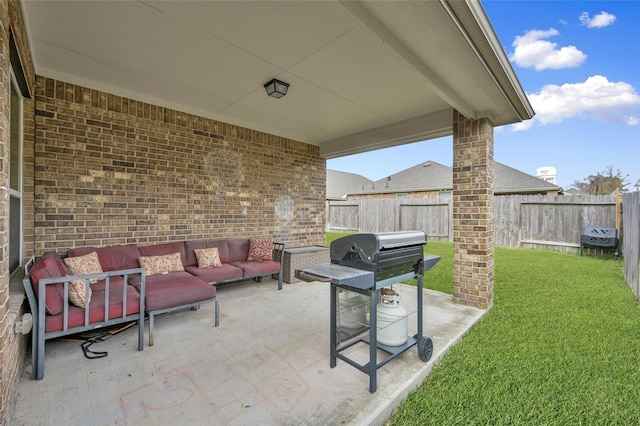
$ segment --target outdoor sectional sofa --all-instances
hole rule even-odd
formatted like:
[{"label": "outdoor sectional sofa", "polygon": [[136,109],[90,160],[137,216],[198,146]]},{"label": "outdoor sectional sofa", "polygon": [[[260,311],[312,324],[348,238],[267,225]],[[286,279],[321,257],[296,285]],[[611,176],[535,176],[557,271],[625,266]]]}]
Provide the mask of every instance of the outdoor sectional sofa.
[{"label": "outdoor sectional sofa", "polygon": [[69,249],[64,257],[54,252],[47,252],[30,267],[23,282],[33,318],[32,343],[32,378],[38,380],[44,378],[44,349],[46,340],[122,323],[136,321],[138,326],[138,350],[143,350],[145,313],[149,319],[149,346],[153,345],[154,316],[176,310],[190,308],[197,310],[202,303],[215,302],[215,327],[219,326],[219,302],[214,285],[256,278],[258,282],[265,276],[278,276],[278,289],[282,290],[282,268],[284,244],[267,239],[247,238],[238,239],[183,241],[144,246],[132,244],[106,247],[86,247]]}]

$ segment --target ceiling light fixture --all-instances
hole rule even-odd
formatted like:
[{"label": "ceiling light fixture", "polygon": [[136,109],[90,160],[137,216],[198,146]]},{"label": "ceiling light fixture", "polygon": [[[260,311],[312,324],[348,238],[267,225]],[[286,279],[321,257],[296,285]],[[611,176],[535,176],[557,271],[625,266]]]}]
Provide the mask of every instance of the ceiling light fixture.
[{"label": "ceiling light fixture", "polygon": [[268,95],[275,98],[280,98],[286,95],[290,84],[281,81],[276,79],[272,79],[264,85],[265,88]]}]

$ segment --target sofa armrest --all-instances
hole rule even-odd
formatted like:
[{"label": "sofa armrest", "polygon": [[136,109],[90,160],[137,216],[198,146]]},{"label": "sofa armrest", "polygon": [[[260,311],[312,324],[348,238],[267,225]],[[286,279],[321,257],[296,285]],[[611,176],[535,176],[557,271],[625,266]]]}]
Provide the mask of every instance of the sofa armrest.
[{"label": "sofa armrest", "polygon": [[[146,275],[146,270],[142,267],[133,269],[110,271],[99,273],[76,275],[41,279],[38,283],[38,294],[45,297],[38,297],[36,308],[39,319],[44,321],[45,313],[46,286],[60,284],[64,284],[64,323],[63,330],[68,329],[67,321],[69,301],[68,296],[68,289],[71,281],[81,280],[85,282],[85,292],[89,289],[91,280],[96,279],[109,281],[111,277],[122,276],[126,285],[130,275],[140,275],[140,283],[138,287],[140,295],[140,312],[144,312],[144,302]],[[85,326],[89,326],[89,308],[85,308]],[[126,305],[126,286],[123,289],[123,304]],[[108,303],[105,303],[105,315],[108,311],[109,307]],[[26,276],[25,288],[28,281],[30,286],[30,281]],[[107,289],[109,288],[107,283]]]},{"label": "sofa armrest", "polygon": [[273,242],[272,257],[273,260],[279,262],[282,266],[284,258],[285,243]]},{"label": "sofa armrest", "polygon": [[[25,276],[23,283],[33,318],[32,343],[32,361],[33,367],[32,377],[37,380],[41,380],[44,375],[44,346],[46,340],[100,327],[134,320],[138,322],[138,350],[143,350],[144,340],[144,317],[146,272],[144,268],[131,269],[80,275],[69,275],[57,277],[41,278],[36,284],[38,291],[37,298],[32,284],[30,275]],[[94,278],[105,280],[104,297],[104,319],[99,322],[90,322],[90,312],[91,308],[89,304],[84,308],[84,320],[71,327],[69,325],[69,303],[68,292],[70,281],[81,280],[85,282],[85,290],[89,291],[90,281]],[[58,286],[62,284],[63,293],[63,305],[62,312],[57,315],[62,315],[62,328],[50,332],[46,332],[46,286]],[[128,277],[132,275],[140,275],[141,281],[138,289],[139,297],[138,313],[127,314]],[[110,300],[109,295],[112,289],[110,284],[112,277],[122,277],[122,314],[110,315]]]},{"label": "sofa armrest", "polygon": [[273,242],[272,257],[274,261],[279,262],[280,266],[278,276],[278,290],[282,290],[283,270],[284,255],[285,247],[285,243]]}]

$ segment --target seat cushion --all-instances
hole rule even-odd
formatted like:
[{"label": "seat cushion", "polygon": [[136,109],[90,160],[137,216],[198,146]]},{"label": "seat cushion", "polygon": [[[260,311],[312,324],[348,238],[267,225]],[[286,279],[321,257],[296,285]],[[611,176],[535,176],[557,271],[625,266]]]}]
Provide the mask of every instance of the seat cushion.
[{"label": "seat cushion", "polygon": [[151,276],[147,278],[145,286],[145,306],[147,311],[153,311],[202,302],[213,299],[216,295],[216,288],[204,281],[186,272],[173,272],[168,274]]},{"label": "seat cushion", "polygon": [[[104,322],[106,280],[100,280],[96,284],[92,284],[92,297],[89,306],[89,324]],[[109,307],[107,317],[111,319],[122,317],[123,307],[123,277],[111,277],[109,284]],[[132,315],[139,312],[140,296],[137,290],[131,286],[125,286],[127,294],[126,315]],[[70,304],[68,310],[69,315],[68,322],[68,328],[80,327],[84,325],[84,309],[78,307]],[[45,319],[45,330],[47,333],[55,331],[59,331],[63,329],[63,313],[56,315],[47,315]]]},{"label": "seat cushion", "polygon": [[222,267],[210,268],[199,268],[196,266],[186,266],[186,271],[208,283],[222,282],[241,279],[243,276],[243,271],[241,268],[228,264],[222,264]]},{"label": "seat cushion", "polygon": [[238,261],[231,264],[242,269],[245,277],[251,277],[269,274],[272,273],[278,273],[280,270],[280,263],[275,261]]}]

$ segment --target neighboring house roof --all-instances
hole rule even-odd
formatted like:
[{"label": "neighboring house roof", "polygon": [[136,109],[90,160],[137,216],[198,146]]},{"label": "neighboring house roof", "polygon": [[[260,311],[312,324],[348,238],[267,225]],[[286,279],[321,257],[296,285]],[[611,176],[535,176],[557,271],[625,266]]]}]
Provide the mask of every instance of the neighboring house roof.
[{"label": "neighboring house roof", "polygon": [[370,188],[373,183],[373,181],[363,176],[357,174],[332,170],[327,169],[326,188],[326,199],[345,199],[348,194],[357,192],[365,188]]},{"label": "neighboring house roof", "polygon": [[561,191],[560,187],[554,184],[545,181],[511,167],[498,162],[494,162],[494,193],[503,194],[532,192],[553,191]]},{"label": "neighboring house roof", "polygon": [[586,193],[584,193],[578,189],[574,188],[571,188],[562,192],[565,195],[583,195]]},{"label": "neighboring house roof", "polygon": [[[452,190],[452,168],[433,161],[427,161],[367,185],[363,190],[361,186],[348,193],[353,195],[387,193],[400,193],[424,191],[445,191]],[[559,186],[550,183],[498,162],[494,162],[494,194],[531,193],[562,190]],[[328,177],[327,182],[327,194],[336,192],[330,186],[330,181]],[[332,182],[339,181],[340,177],[333,177]],[[327,171],[334,173],[342,173],[344,172]]]},{"label": "neighboring house roof", "polygon": [[377,181],[374,184],[375,188],[372,188],[368,191],[362,191],[359,193],[391,192],[405,192],[424,191],[448,189],[452,189],[452,172],[450,167],[431,161],[427,161]]}]

